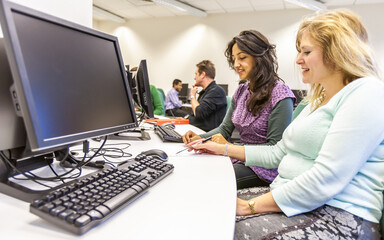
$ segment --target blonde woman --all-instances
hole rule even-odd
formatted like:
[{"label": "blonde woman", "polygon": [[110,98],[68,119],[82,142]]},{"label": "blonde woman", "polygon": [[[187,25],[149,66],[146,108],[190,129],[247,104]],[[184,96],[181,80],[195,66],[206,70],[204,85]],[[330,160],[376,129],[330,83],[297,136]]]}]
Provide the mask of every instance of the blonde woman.
[{"label": "blonde woman", "polygon": [[195,151],[222,154],[226,151],[228,155],[244,161],[247,166],[261,166],[267,168],[278,167],[279,174],[269,187],[240,192],[240,197],[237,202],[237,215],[242,216],[237,218],[235,238],[268,239],[380,239],[379,222],[383,206],[384,170],[384,84],[380,79],[371,50],[359,31],[365,29],[360,20],[354,13],[343,10],[333,10],[319,13],[303,21],[299,28],[296,40],[298,54],[296,62],[301,68],[303,82],[311,85],[309,104],[286,129],[281,140],[275,146],[226,146],[211,142],[194,146]]}]

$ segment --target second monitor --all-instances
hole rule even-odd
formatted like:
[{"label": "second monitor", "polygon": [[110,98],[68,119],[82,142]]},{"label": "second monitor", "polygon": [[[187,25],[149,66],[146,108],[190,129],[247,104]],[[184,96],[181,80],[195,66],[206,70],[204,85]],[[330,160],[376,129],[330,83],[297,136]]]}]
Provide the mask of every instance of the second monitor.
[{"label": "second monitor", "polygon": [[182,88],[180,92],[179,93],[179,100],[180,100],[184,103],[186,103],[187,102],[189,98],[189,94],[188,83],[183,83],[182,86]]},{"label": "second monitor", "polygon": [[226,96],[228,96],[228,84],[217,84],[224,89]]},{"label": "second monitor", "polygon": [[139,67],[138,67],[136,75],[131,79],[129,78],[127,79],[133,81],[130,83],[132,94],[133,94],[133,98],[138,106],[141,108],[144,114],[144,118],[154,118],[154,112],[153,107],[150,90],[150,86],[148,72],[147,63],[145,59],[141,61]]}]

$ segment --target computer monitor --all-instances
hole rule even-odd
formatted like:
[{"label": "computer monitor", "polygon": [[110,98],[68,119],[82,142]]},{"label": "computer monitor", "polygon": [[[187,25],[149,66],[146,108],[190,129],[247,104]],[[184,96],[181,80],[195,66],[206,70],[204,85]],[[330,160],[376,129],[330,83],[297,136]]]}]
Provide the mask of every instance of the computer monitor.
[{"label": "computer monitor", "polygon": [[26,136],[25,131],[24,124],[21,118],[17,116],[13,106],[11,95],[10,88],[13,83],[11,72],[5,50],[4,39],[0,37],[0,133],[1,131],[0,140],[0,151],[21,147],[25,146],[26,140]]},{"label": "computer monitor", "polygon": [[[137,123],[118,42],[116,37],[7,1],[0,1],[0,20],[4,36],[6,52],[12,74],[13,83],[11,93],[8,97],[11,97],[16,110],[16,114],[22,117],[26,135],[25,151],[30,153],[30,158],[61,149],[88,139],[112,134],[136,127]],[[8,160],[17,163],[18,159],[5,159],[2,151],[0,162],[0,172],[3,176],[8,174]],[[3,142],[8,142],[9,148],[16,147],[7,136],[0,134],[2,145],[7,146]],[[0,187],[0,191],[6,190],[8,195],[10,186],[3,186],[8,181],[3,181]],[[9,87],[9,82],[1,86],[1,93],[6,92]],[[15,132],[13,138],[19,139],[23,137]],[[4,122],[0,122],[0,129],[4,128]],[[28,197],[18,195],[24,200]]]},{"label": "computer monitor", "polygon": [[224,89],[226,96],[228,96],[228,84],[217,84]]},{"label": "computer monitor", "polygon": [[184,103],[186,103],[188,99],[189,95],[188,88],[189,84],[187,83],[182,83],[182,88],[180,92],[179,93],[179,100],[180,100]]},{"label": "computer monitor", "polygon": [[134,75],[133,72],[130,71],[130,67],[129,65],[125,65],[126,67],[126,71],[128,83],[128,85],[130,89],[133,101],[134,106],[135,108],[139,108],[140,106],[140,102],[139,100],[137,86],[136,81],[133,76]]},{"label": "computer monitor", "polygon": [[134,82],[136,83],[136,87],[138,98],[139,104],[143,111],[146,115],[144,118],[154,118],[154,113],[151,95],[150,90],[150,86],[146,60],[144,59],[145,60],[141,60],[136,74],[134,78],[135,78]]},{"label": "computer monitor", "polygon": [[295,101],[294,107],[296,107],[303,99],[304,98],[307,96],[307,90],[297,89],[292,89],[292,91],[294,94],[296,98],[296,103]]}]

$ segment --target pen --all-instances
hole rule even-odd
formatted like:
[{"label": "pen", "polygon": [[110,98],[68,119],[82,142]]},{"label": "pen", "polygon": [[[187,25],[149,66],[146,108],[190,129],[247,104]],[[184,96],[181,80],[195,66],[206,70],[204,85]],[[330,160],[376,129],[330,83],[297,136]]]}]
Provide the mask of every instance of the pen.
[{"label": "pen", "polygon": [[191,146],[187,147],[186,147],[183,149],[177,152],[176,154],[180,153],[198,144],[201,144],[206,142],[210,140],[211,140],[212,136],[209,137],[204,139],[203,140],[196,143]]}]

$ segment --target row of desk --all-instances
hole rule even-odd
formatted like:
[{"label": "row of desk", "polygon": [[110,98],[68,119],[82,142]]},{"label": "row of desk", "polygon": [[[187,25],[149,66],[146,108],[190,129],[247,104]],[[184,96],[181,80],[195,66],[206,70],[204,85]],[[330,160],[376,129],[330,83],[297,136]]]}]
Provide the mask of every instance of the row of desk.
[{"label": "row of desk", "polygon": [[[30,239],[48,240],[57,239],[88,239],[92,240],[105,239],[215,239],[233,239],[234,234],[236,203],[236,182],[231,162],[228,157],[194,153],[185,151],[176,156],[176,152],[183,148],[183,143],[163,143],[155,133],[150,130],[151,141],[128,141],[131,145],[127,151],[134,156],[145,150],[154,149],[160,149],[166,152],[169,157],[168,161],[174,165],[174,172],[154,186],[145,194],[100,225],[81,236],[77,236],[65,231],[50,223],[30,213],[28,203],[0,194],[0,233],[1,239]],[[176,125],[176,131],[183,135],[189,128],[198,133],[202,131],[190,125]],[[118,142],[116,139],[108,142]]]}]

